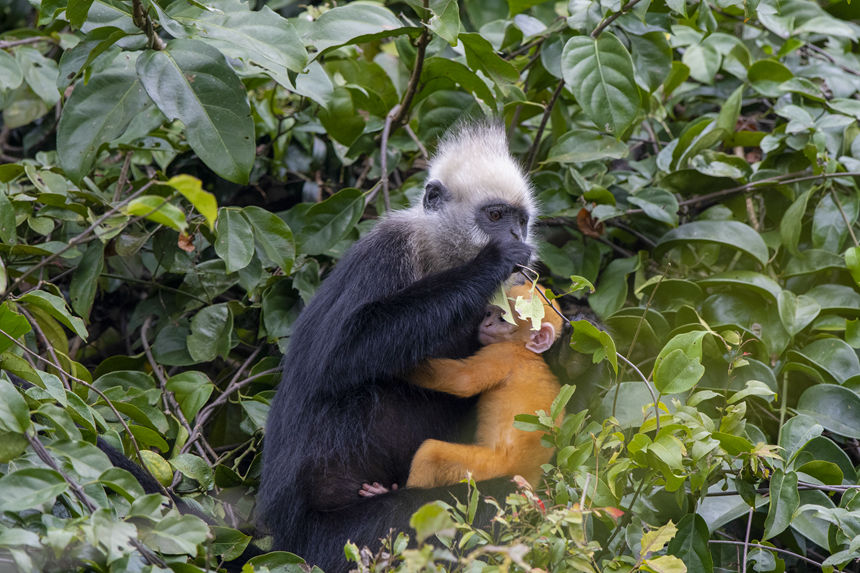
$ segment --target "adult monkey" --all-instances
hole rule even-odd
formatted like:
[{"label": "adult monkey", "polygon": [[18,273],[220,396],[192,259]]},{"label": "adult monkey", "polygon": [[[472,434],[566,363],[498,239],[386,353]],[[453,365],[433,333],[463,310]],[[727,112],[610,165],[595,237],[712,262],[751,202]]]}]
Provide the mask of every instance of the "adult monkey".
[{"label": "adult monkey", "polygon": [[330,573],[346,569],[343,546],[346,541],[375,546],[391,527],[407,529],[410,514],[431,499],[450,499],[449,488],[434,490],[406,489],[367,499],[357,496],[362,483],[405,484],[414,452],[428,437],[455,442],[475,402],[409,385],[403,376],[427,357],[465,357],[475,350],[476,328],[494,291],[518,264],[527,264],[532,255],[531,223],[537,213],[529,184],[508,150],[503,125],[461,124],[442,138],[432,162],[421,204],[389,215],[345,254],[296,322],[285,361],[283,378],[271,406],[266,432],[259,506],[262,522],[274,536],[274,549],[293,551]]}]

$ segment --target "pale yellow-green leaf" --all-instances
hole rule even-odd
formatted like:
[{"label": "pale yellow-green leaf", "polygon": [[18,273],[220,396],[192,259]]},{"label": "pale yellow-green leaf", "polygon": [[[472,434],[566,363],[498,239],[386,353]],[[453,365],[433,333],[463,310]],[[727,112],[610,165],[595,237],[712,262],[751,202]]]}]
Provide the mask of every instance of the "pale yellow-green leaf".
[{"label": "pale yellow-green leaf", "polygon": [[729,405],[735,403],[749,396],[758,396],[767,397],[771,399],[776,396],[776,393],[769,388],[765,383],[755,380],[748,380],[745,389],[737,392],[730,397],[727,402]]},{"label": "pale yellow-green leaf", "polygon": [[210,230],[213,230],[218,210],[217,200],[214,195],[202,189],[201,181],[193,176],[182,174],[173,177],[165,183],[174,188],[185,197],[206,220]]},{"label": "pale yellow-green leaf", "polygon": [[655,530],[650,531],[643,534],[641,541],[640,557],[660,550],[677,534],[677,528],[671,520],[667,524]]},{"label": "pale yellow-green leaf", "polygon": [[505,290],[503,284],[495,292],[489,302],[489,305],[496,306],[502,310],[502,318],[511,324],[516,325]]},{"label": "pale yellow-green leaf", "polygon": [[645,560],[641,569],[652,573],[687,573],[687,568],[682,560],[674,556],[665,555],[650,559]]},{"label": "pale yellow-green leaf", "polygon": [[183,232],[187,226],[184,212],[179,208],[166,201],[165,198],[155,195],[144,195],[133,200],[126,206],[126,214],[134,216],[141,216],[154,222],[165,225],[177,231]]},{"label": "pale yellow-green leaf", "polygon": [[158,454],[150,450],[143,449],[140,453],[143,460],[148,470],[162,485],[169,486],[173,480],[173,472],[168,462]]},{"label": "pale yellow-green leaf", "polygon": [[533,291],[528,299],[518,295],[515,305],[515,309],[522,320],[530,320],[532,325],[531,330],[539,330],[543,319],[545,315],[545,310],[543,301],[541,296]]}]

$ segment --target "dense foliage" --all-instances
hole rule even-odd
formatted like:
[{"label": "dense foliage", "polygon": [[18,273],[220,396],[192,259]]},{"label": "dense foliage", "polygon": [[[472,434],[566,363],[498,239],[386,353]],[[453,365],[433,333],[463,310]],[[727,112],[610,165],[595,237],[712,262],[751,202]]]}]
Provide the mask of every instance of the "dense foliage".
[{"label": "dense foliage", "polygon": [[[392,535],[383,548],[345,548],[360,570],[740,571],[852,569],[860,554],[860,359],[860,245],[857,238],[860,171],[860,2],[796,0],[569,0],[444,0],[304,6],[287,0],[256,6],[231,0],[11,0],[0,8],[0,367],[35,384],[25,392],[0,375],[0,568],[27,571],[205,571],[241,554],[250,539],[264,423],[293,320],[331,265],[387,210],[403,207],[419,195],[435,137],[460,117],[501,116],[541,201],[541,279],[562,294],[576,274],[597,285],[587,301],[605,331],[582,319],[581,293],[561,299],[573,322],[571,338],[550,359],[566,386],[552,412],[520,416],[519,427],[543,432],[559,453],[544,482],[509,498],[492,533],[470,525],[479,493],[464,507],[427,506],[414,516],[413,541],[439,536],[449,548],[407,548],[405,536]],[[146,495],[128,472],[113,467],[95,445],[97,435],[118,447],[220,527],[175,510],[163,495]],[[277,552],[254,559],[253,571],[297,570],[300,557]],[[558,428],[551,422],[566,406],[569,415]]]}]

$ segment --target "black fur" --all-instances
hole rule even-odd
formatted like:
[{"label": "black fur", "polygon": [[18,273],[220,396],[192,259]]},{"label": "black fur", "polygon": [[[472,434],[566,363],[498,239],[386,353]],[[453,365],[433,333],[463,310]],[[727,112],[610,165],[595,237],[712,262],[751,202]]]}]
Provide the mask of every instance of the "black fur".
[{"label": "black fur", "polygon": [[[527,264],[532,248],[518,241],[492,242],[467,264],[419,279],[416,271],[421,265],[409,248],[409,224],[388,219],[350,249],[297,320],[285,360],[283,380],[272,403],[266,431],[263,475],[258,505],[263,523],[274,536],[274,548],[295,552],[330,573],[347,569],[342,546],[348,540],[375,548],[391,527],[408,530],[408,518],[420,505],[434,499],[451,500],[450,493],[463,494],[462,486],[435,490],[406,489],[367,499],[357,495],[363,481],[405,485],[413,453],[426,438],[458,441],[474,402],[408,385],[402,375],[430,356],[464,357],[475,350],[475,329],[493,292],[518,264]],[[481,484],[482,493],[504,494],[508,487],[505,479]]]}]

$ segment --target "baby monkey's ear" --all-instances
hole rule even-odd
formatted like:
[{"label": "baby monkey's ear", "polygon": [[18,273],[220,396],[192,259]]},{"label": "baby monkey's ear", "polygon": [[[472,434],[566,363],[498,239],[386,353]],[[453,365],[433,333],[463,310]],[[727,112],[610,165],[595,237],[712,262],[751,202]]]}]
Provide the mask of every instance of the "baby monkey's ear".
[{"label": "baby monkey's ear", "polygon": [[529,350],[540,355],[551,347],[556,338],[556,332],[554,326],[548,322],[542,322],[540,328],[536,330],[529,331],[529,339],[525,346]]}]

